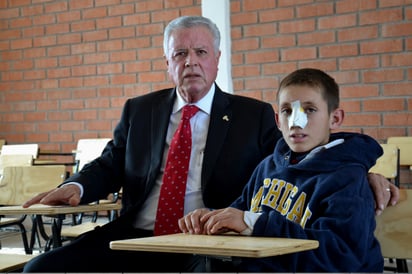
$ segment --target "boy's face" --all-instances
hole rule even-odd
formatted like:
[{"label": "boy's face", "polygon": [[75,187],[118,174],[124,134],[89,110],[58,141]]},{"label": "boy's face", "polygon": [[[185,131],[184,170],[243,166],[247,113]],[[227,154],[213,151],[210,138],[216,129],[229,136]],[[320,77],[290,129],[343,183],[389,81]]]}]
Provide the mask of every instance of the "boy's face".
[{"label": "boy's face", "polygon": [[[276,121],[278,126],[282,133],[284,139],[292,151],[300,153],[309,151],[318,146],[326,144],[329,140],[330,130],[338,128],[343,120],[343,111],[340,109],[333,110],[331,114],[328,113],[328,106],[319,89],[303,85],[292,85],[284,88],[280,91],[278,100],[279,102],[278,111],[276,114]],[[305,120],[305,115],[307,118],[307,123],[294,123],[290,122],[291,116],[296,116],[297,109],[291,105],[294,101],[299,101],[304,113],[300,120]],[[299,124],[304,126],[303,129]]]}]

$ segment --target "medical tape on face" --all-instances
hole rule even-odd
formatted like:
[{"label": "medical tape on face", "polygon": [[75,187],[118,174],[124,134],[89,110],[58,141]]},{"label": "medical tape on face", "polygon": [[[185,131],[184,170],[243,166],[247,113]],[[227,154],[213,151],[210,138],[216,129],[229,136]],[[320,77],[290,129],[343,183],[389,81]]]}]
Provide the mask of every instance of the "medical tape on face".
[{"label": "medical tape on face", "polygon": [[307,115],[302,107],[301,108],[300,101],[298,100],[291,103],[292,111],[292,112],[288,119],[288,123],[289,129],[290,129],[295,126],[299,127],[303,129],[307,124],[308,120],[307,119]]}]

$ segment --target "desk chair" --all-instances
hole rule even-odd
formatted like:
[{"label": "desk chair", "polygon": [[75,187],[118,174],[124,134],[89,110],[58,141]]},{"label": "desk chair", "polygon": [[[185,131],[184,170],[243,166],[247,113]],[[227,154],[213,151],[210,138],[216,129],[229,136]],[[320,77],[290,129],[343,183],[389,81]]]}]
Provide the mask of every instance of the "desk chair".
[{"label": "desk chair", "polygon": [[3,155],[28,155],[26,154],[32,155],[33,159],[37,159],[39,151],[39,145],[37,144],[16,144],[10,145],[6,144],[1,147],[1,150],[0,154]]},{"label": "desk chair", "polygon": [[0,139],[0,153],[1,151],[2,146],[6,144],[6,140],[4,139]]},{"label": "desk chair", "polygon": [[[6,155],[0,154],[0,191],[3,191],[2,186],[3,188],[3,171],[5,167],[14,166],[31,166],[33,161],[33,156],[28,154],[26,155],[22,154],[20,155],[4,154]],[[18,217],[8,217],[0,216],[0,228],[16,227],[20,233],[23,241],[26,253],[30,252],[28,248],[26,233],[26,229],[24,225],[24,222],[26,218],[26,214]]]},{"label": "desk chair", "polygon": [[[394,144],[381,144],[384,153],[381,157],[377,159],[376,163],[369,171],[374,173],[378,173],[382,175],[398,187],[400,184],[399,179],[400,153],[399,148]],[[406,265],[406,261],[403,259],[399,259],[395,257],[388,257],[392,263],[393,259],[391,258],[396,258],[396,264],[399,266]],[[385,270],[392,270],[394,271],[398,269],[390,266],[385,266]]]},{"label": "desk chair", "polygon": [[412,136],[393,136],[387,138],[387,143],[389,144],[393,144],[397,145],[400,151],[400,165],[403,166],[409,166],[409,169],[412,170]]},{"label": "desk chair", "polygon": [[[37,194],[47,191],[61,183],[65,177],[66,173],[66,169],[64,165],[56,165],[54,166],[8,166],[4,167],[0,183],[0,205],[6,206],[13,205],[20,205]],[[8,218],[1,218],[1,223],[0,227],[11,226],[18,226],[21,233],[24,247],[26,254],[31,254],[34,243],[34,235],[36,235],[36,228],[33,224],[32,240],[29,246],[26,233],[23,223],[27,215],[23,215],[15,221],[6,221]]]},{"label": "desk chair", "polygon": [[399,175],[400,153],[398,147],[394,144],[381,144],[383,151],[383,155],[377,159],[376,163],[369,171],[369,172],[381,174],[382,175],[398,187],[400,183],[399,180]]},{"label": "desk chair", "polygon": [[0,175],[2,174],[2,170],[7,166],[31,166],[33,163],[33,156],[29,154],[20,154],[22,155],[17,154],[17,155],[8,154],[2,155],[4,154],[0,154]]},{"label": "desk chair", "polygon": [[[109,138],[88,138],[84,139],[79,139],[77,145],[75,152],[75,159],[77,163],[76,170],[73,172],[78,172],[87,164],[100,156],[108,142],[112,139]],[[106,199],[101,199],[95,203],[112,203],[117,202],[119,195],[118,193],[113,193]],[[96,222],[98,216],[98,212],[95,212],[92,219],[92,222]],[[113,214],[116,214],[116,212],[108,212],[109,220],[113,219]],[[78,219],[78,223],[81,224],[81,219]]]},{"label": "desk chair", "polygon": [[31,255],[25,254],[1,254],[0,257],[0,273],[14,273],[21,272],[25,264],[30,260],[36,256],[37,255],[29,254]]},{"label": "desk chair", "polygon": [[385,268],[385,270],[392,270],[395,272],[408,272],[407,259],[412,259],[412,246],[411,248],[412,238],[412,189],[400,189],[400,198],[397,205],[387,207],[381,215],[376,217],[377,227],[376,225],[375,235],[380,242],[382,253],[385,258],[396,258],[396,268]]},{"label": "desk chair", "polygon": [[75,160],[77,164],[75,167],[74,172],[80,171],[84,166],[86,164],[90,162],[100,156],[108,142],[112,139],[109,138],[91,138],[87,139],[78,139],[76,150],[74,151],[75,155]]},{"label": "desk chair", "polygon": [[[392,136],[387,138],[387,143],[390,144],[395,145],[398,147],[400,155],[399,158],[399,165],[402,169],[402,167],[408,168],[411,172],[412,170],[412,136]],[[388,270],[394,270],[396,271],[399,266],[400,265],[404,265],[406,268],[407,266],[406,260],[402,260],[398,259],[396,261],[397,267],[393,268],[395,269],[390,269],[390,267],[387,267]]]},{"label": "desk chair", "polygon": [[[75,152],[75,159],[77,163],[75,167],[74,172],[78,172],[88,163],[92,161],[101,155],[107,143],[112,139],[108,138],[90,138],[88,139],[79,139],[77,145]],[[83,214],[79,214],[73,222],[73,226],[67,227],[62,228],[61,234],[64,239],[72,239],[100,225],[101,224],[96,223],[98,216],[98,212],[94,212],[92,216],[91,222],[83,223]],[[112,193],[107,199],[103,199],[95,202],[98,203],[117,203],[119,197],[119,193]],[[111,221],[116,218],[118,214],[117,210],[107,212],[108,216],[108,221]]]}]

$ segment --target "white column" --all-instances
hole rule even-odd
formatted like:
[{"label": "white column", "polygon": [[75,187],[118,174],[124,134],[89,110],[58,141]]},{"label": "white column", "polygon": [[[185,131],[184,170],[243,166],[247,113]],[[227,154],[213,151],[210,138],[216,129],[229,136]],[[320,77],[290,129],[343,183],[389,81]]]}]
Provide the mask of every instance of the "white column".
[{"label": "white column", "polygon": [[233,85],[231,73],[231,44],[230,11],[230,0],[202,0],[202,15],[209,18],[216,23],[220,31],[221,35],[221,43],[220,47],[222,52],[220,59],[218,76],[216,82],[223,90],[228,92],[233,93]]}]

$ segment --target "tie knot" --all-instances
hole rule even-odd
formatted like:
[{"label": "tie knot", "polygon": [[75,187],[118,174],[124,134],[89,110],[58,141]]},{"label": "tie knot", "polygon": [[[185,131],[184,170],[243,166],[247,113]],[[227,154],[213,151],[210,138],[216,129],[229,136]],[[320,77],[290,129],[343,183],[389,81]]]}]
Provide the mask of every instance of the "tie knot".
[{"label": "tie knot", "polygon": [[193,105],[185,105],[183,108],[182,119],[190,119],[196,114],[199,109],[197,106]]}]

